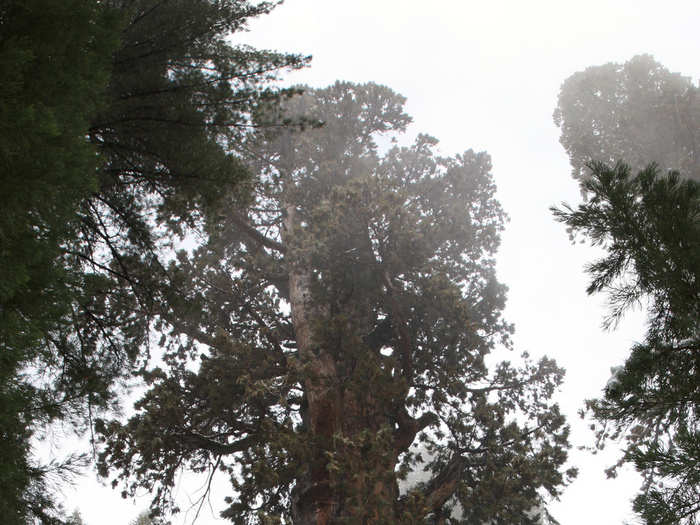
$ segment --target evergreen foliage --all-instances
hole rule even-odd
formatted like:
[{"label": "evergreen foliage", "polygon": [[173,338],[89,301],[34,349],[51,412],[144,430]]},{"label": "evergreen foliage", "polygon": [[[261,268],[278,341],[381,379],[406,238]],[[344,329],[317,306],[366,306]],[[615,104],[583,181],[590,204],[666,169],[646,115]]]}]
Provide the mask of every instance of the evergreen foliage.
[{"label": "evergreen foliage", "polygon": [[102,94],[109,79],[111,55],[117,44],[118,30],[113,11],[100,8],[95,2],[82,0],[51,1],[45,0],[4,1],[0,13],[0,138],[0,181],[2,189],[0,208],[0,442],[0,514],[8,525],[23,523],[31,516],[48,524],[59,515],[47,493],[44,479],[61,466],[36,466],[31,458],[30,439],[35,429],[56,415],[55,397],[42,390],[36,378],[38,367],[50,366],[54,358],[45,349],[45,338],[64,324],[70,316],[71,288],[79,278],[75,272],[60,263],[62,244],[75,235],[79,203],[97,189],[96,169],[98,164],[95,148],[84,139],[90,120],[103,100]]},{"label": "evergreen foliage", "polygon": [[301,67],[307,59],[227,44],[229,34],[243,29],[248,19],[271,11],[274,3],[233,0],[60,0],[10,0],[0,6],[0,162],[3,193],[0,210],[0,430],[3,443],[0,466],[0,514],[8,525],[33,519],[48,524],[60,519],[45,482],[47,476],[71,471],[72,465],[37,466],[31,456],[30,439],[44,426],[61,418],[79,431],[89,425],[95,412],[109,407],[116,398],[115,385],[147,356],[154,299],[167,284],[163,261],[171,257],[168,242],[201,215],[200,208],[214,202],[221,189],[247,180],[247,173],[235,154],[250,124],[249,114],[257,104],[280,95],[266,86],[282,67]]},{"label": "evergreen foliage", "polygon": [[[497,343],[509,345],[510,326],[501,318],[506,288],[496,280],[493,259],[505,217],[495,198],[488,154],[470,151],[448,158],[435,154],[436,139],[421,134],[413,145],[379,152],[376,136],[403,132],[411,118],[403,112],[404,99],[385,86],[338,83],[326,89],[309,90],[257,115],[262,131],[246,140],[250,170],[261,175],[252,185],[252,198],[226,192],[217,208],[210,207],[205,218],[207,241],[192,253],[181,251],[170,268],[170,287],[157,302],[157,314],[170,328],[162,330],[163,365],[142,373],[149,386],[128,422],[100,421],[98,427],[104,448],[99,461],[102,475],[115,474],[113,485],[123,484],[125,497],[144,489],[154,494],[153,510],[162,514],[177,511],[171,495],[180,469],[228,475],[233,490],[223,515],[235,524],[290,523],[296,525],[342,523],[536,523],[530,510],[542,491],[556,497],[572,472],[562,473],[568,446],[568,428],[551,396],[562,381],[563,371],[547,358],[518,367],[508,362],[487,366],[487,358]],[[422,460],[410,445],[419,443],[432,454],[427,464],[431,479],[401,495],[397,483]],[[290,120],[324,123],[301,130],[277,129],[271,124]],[[462,521],[450,516],[457,503],[463,508]]]},{"label": "evergreen foliage", "polygon": [[[635,345],[623,367],[616,370],[601,399],[587,402],[596,420],[599,446],[624,436],[626,440],[625,453],[617,466],[630,461],[643,474],[645,481],[642,491],[635,500],[634,508],[648,524],[697,524],[700,512],[700,435],[698,425],[698,408],[700,400],[700,185],[695,181],[681,178],[676,171],[662,177],[654,164],[632,177],[629,165],[619,163],[613,167],[593,162],[583,188],[590,199],[575,210],[568,206],[553,210],[558,220],[567,224],[573,235],[582,235],[594,245],[603,247],[607,254],[587,267],[592,278],[588,293],[608,293],[611,309],[607,324],[614,324],[627,309],[643,302],[648,303],[649,325],[644,341]],[[608,474],[616,474],[614,466]]]},{"label": "evergreen foliage", "polygon": [[569,155],[574,179],[583,181],[587,175],[587,164],[592,161],[604,162],[611,165],[622,159],[636,173],[654,161],[663,171],[676,170],[689,177],[700,181],[700,94],[689,78],[669,71],[648,55],[639,55],[623,64],[610,63],[588,68],[571,76],[563,83],[554,115],[555,124],[562,129],[560,141]]}]

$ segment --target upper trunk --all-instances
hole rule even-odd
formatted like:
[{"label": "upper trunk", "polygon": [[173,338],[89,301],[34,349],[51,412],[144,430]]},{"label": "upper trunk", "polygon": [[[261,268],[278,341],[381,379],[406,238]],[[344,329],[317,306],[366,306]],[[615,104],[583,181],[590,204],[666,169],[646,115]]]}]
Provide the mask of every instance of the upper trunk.
[{"label": "upper trunk", "polygon": [[[303,416],[310,451],[306,470],[300,473],[293,493],[292,516],[295,525],[324,525],[336,523],[373,523],[392,522],[393,511],[380,516],[381,509],[390,509],[398,497],[398,488],[393,470],[399,454],[391,441],[378,452],[376,442],[381,431],[387,429],[387,400],[375,398],[371,392],[347,388],[342,376],[348,375],[347,356],[343,356],[343,349],[332,346],[315,333],[321,321],[328,318],[330,308],[313,300],[311,287],[312,273],[303,263],[291,261],[289,271],[289,292],[290,306],[300,361],[308,370],[303,385],[306,404]],[[295,209],[289,206],[285,218],[285,242],[293,243],[294,230],[297,226]]]}]

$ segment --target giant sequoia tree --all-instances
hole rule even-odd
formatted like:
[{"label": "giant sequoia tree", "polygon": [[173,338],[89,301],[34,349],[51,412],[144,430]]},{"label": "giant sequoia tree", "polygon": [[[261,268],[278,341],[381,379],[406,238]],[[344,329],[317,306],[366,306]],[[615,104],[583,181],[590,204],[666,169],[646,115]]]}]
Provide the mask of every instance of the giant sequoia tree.
[{"label": "giant sequoia tree", "polygon": [[[495,199],[488,155],[471,151],[446,159],[435,154],[435,140],[422,134],[411,147],[395,147],[380,155],[374,140],[378,134],[403,131],[410,119],[403,111],[403,98],[383,86],[340,83],[326,89],[311,90],[260,116],[262,122],[301,117],[324,124],[301,132],[268,129],[247,142],[249,165],[261,175],[247,201],[230,194],[226,203],[206,217],[208,242],[192,253],[181,252],[171,268],[171,294],[162,296],[158,316],[173,329],[163,332],[164,355],[160,366],[143,374],[149,386],[128,423],[99,422],[104,450],[100,458],[102,473],[114,472],[128,495],[142,488],[155,494],[154,510],[172,511],[171,492],[179,469],[227,473],[233,488],[223,515],[236,524],[283,522],[298,525],[349,523],[449,523],[452,506],[461,505],[464,523],[533,523],[536,518],[527,513],[542,491],[556,496],[564,483],[568,428],[551,398],[563,372],[549,359],[516,367],[506,362],[487,367],[488,355],[497,343],[508,344],[510,328],[501,316],[506,290],[495,278],[493,257],[505,216]],[[430,452],[426,468],[431,480],[400,494],[398,483],[420,460],[412,443]]]},{"label": "giant sequoia tree", "polygon": [[58,518],[41,483],[46,471],[31,460],[30,439],[36,430],[57,419],[69,420],[76,429],[84,428],[92,415],[115,399],[115,381],[127,375],[146,349],[154,299],[165,282],[161,261],[168,252],[163,239],[168,232],[196,219],[200,208],[214,201],[221,187],[234,185],[248,176],[234,154],[250,124],[249,114],[258,103],[275,96],[266,83],[281,67],[303,65],[301,57],[230,46],[225,38],[243,27],[248,19],[268,12],[275,4],[228,0],[69,0],[8,0],[0,5],[0,154],[2,190],[0,209],[0,433],[3,440],[0,469],[0,511],[7,524],[33,518],[49,523]]},{"label": "giant sequoia tree", "polygon": [[678,170],[685,176],[700,179],[700,95],[690,78],[671,72],[648,55],[639,55],[623,64],[610,63],[591,67],[572,75],[563,83],[554,115],[555,124],[562,129],[560,141],[570,157],[574,178],[584,180],[588,173],[587,164],[592,161],[603,162],[612,165],[621,160],[628,164],[635,173],[654,161],[664,170]]}]

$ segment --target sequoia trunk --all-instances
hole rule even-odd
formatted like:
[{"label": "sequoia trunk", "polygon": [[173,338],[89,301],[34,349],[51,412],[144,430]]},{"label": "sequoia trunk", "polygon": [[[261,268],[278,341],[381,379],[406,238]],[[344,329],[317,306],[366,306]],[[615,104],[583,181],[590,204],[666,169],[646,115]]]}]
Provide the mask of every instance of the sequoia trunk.
[{"label": "sequoia trunk", "polygon": [[[344,385],[338,369],[344,365],[336,360],[341,353],[338,348],[331,348],[315,334],[320,320],[328,317],[327,308],[313,300],[311,286],[312,274],[303,262],[291,261],[289,273],[289,301],[300,363],[308,369],[303,385],[306,404],[302,418],[308,437],[309,454],[306,469],[300,473],[293,492],[291,513],[294,525],[328,525],[336,523],[392,523],[393,506],[399,494],[394,472],[398,452],[390,446],[378,453],[375,441],[380,432],[387,429],[386,407],[369,392],[350,391]],[[290,205],[285,218],[285,240],[292,245],[295,228],[295,210]]]}]

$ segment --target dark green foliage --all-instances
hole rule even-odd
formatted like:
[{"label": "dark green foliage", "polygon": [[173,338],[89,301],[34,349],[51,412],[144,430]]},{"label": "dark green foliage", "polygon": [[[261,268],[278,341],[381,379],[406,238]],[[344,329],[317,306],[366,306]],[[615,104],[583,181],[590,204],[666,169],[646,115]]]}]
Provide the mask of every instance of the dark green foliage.
[{"label": "dark green foliage", "polygon": [[590,200],[575,210],[569,207],[553,210],[557,219],[568,225],[574,235],[583,234],[592,244],[605,248],[606,255],[586,268],[593,278],[588,293],[605,292],[610,297],[611,313],[607,323],[617,321],[627,308],[640,304],[648,304],[649,325],[645,340],[632,348],[630,356],[606,387],[603,399],[588,402],[588,406],[600,425],[597,432],[600,445],[624,435],[628,441],[625,454],[619,464],[631,461],[645,477],[644,491],[635,499],[635,508],[648,524],[695,524],[700,507],[700,453],[697,412],[700,400],[700,185],[695,181],[682,179],[676,171],[662,177],[654,164],[632,177],[629,166],[620,163],[613,167],[595,163],[590,165],[591,175],[582,185]]},{"label": "dark green foliage", "polygon": [[78,431],[86,427],[95,411],[105,409],[115,400],[115,385],[147,354],[149,331],[157,299],[168,282],[162,261],[170,258],[169,242],[201,215],[201,208],[214,202],[221,189],[243,182],[248,176],[236,156],[255,106],[276,96],[267,83],[282,66],[301,67],[306,59],[227,45],[224,39],[251,18],[268,12],[274,4],[238,1],[74,0],[24,0],[3,2],[0,11],[0,172],[3,187],[0,208],[0,416],[2,439],[0,507],[7,524],[33,518],[47,523],[60,515],[52,510],[44,480],[56,470],[34,465],[28,442],[37,429],[58,419],[67,420]]},{"label": "dark green foliage", "polygon": [[[648,523],[696,523],[698,508],[697,456],[698,352],[700,233],[698,226],[698,181],[700,177],[700,98],[690,79],[669,71],[648,56],[638,56],[623,65],[611,64],[590,68],[569,78],[562,87],[554,120],[562,129],[561,141],[569,154],[575,174],[591,201],[577,210],[555,211],[559,219],[607,250],[608,255],[588,268],[593,278],[589,292],[608,292],[612,308],[606,324],[614,323],[627,308],[640,302],[649,304],[649,329],[643,343],[635,344],[624,367],[617,371],[602,399],[588,404],[601,425],[597,432],[601,443],[625,434],[629,442],[621,462],[630,461],[645,475],[645,489],[635,501],[635,508]],[[695,182],[681,179],[677,171],[661,177],[651,162],[658,163],[662,170],[674,169]],[[593,179],[587,182],[589,161],[606,161],[610,165],[590,164]],[[608,167],[623,158],[625,164]]]},{"label": "dark green foliage", "polygon": [[[51,365],[53,357],[45,351],[46,336],[63,328],[70,315],[72,288],[80,279],[75,271],[60,264],[61,245],[75,234],[77,224],[76,209],[97,187],[96,169],[98,164],[95,148],[84,139],[90,120],[100,106],[109,77],[112,52],[117,46],[118,27],[114,13],[86,0],[49,1],[45,0],[4,1],[0,15],[0,184],[2,191],[0,207],[0,441],[0,514],[6,524],[22,523],[31,516],[48,523],[57,515],[43,481],[47,471],[33,464],[29,443],[35,427],[57,415],[55,397],[42,390],[29,368]],[[82,388],[78,386],[66,395]]]},{"label": "dark green foliage", "polygon": [[114,17],[91,2],[83,0],[60,2],[41,0],[6,2],[1,20],[0,65],[3,81],[0,87],[0,162],[2,169],[3,206],[0,210],[0,234],[3,248],[0,263],[0,302],[21,301],[20,294],[28,304],[34,304],[38,293],[58,270],[52,266],[60,241],[69,236],[78,203],[97,187],[94,172],[96,166],[95,149],[85,141],[85,132],[96,109],[109,77],[111,53],[117,43]]},{"label": "dark green foliage", "polygon": [[555,123],[562,129],[560,141],[569,155],[574,178],[583,181],[587,175],[586,165],[593,160],[612,164],[623,159],[635,173],[655,161],[662,170],[678,170],[686,176],[700,181],[700,94],[689,78],[669,71],[648,55],[639,55],[623,64],[610,63],[588,68],[569,77],[562,86],[554,116]]},{"label": "dark green foliage", "polygon": [[700,483],[700,435],[696,425],[694,431],[681,426],[671,442],[667,444],[655,442],[645,446],[631,449],[628,454],[627,459],[635,464],[636,468],[643,472],[653,472],[657,482],[648,486],[644,492],[635,498],[634,508],[648,524],[661,524],[665,525],[680,524],[696,525],[700,511],[700,499],[697,494]]},{"label": "dark green foliage", "polygon": [[583,187],[590,199],[575,210],[565,205],[565,211],[554,210],[555,216],[570,227],[573,233],[583,233],[593,245],[605,247],[607,255],[589,266],[587,270],[593,277],[587,293],[609,291],[612,310],[610,320],[614,321],[628,308],[645,296],[651,297],[651,333],[660,338],[673,337],[683,339],[694,328],[699,314],[697,274],[700,269],[700,237],[698,229],[698,183],[682,179],[676,171],[660,177],[657,167],[652,165],[632,177],[629,166],[620,163],[613,167],[594,162],[591,166],[591,179],[584,182]]},{"label": "dark green foliage", "polygon": [[227,45],[226,38],[233,32],[241,29],[249,18],[267,13],[274,5],[269,3],[251,4],[244,1],[170,1],[138,0],[112,3],[126,20],[121,33],[122,42],[113,58],[113,73],[106,92],[108,102],[92,120],[88,136],[98,149],[102,163],[98,190],[80,206],[80,232],[67,251],[71,263],[79,266],[87,279],[81,284],[88,292],[80,305],[80,329],[91,337],[81,337],[81,352],[95,357],[101,375],[108,372],[104,382],[126,370],[124,366],[147,348],[150,323],[163,321],[154,314],[170,282],[164,265],[172,256],[172,247],[228,187],[238,186],[243,196],[248,173],[237,157],[255,107],[280,95],[267,85],[283,67],[300,67],[307,60],[297,57]]},{"label": "dark green foliage", "polygon": [[[223,515],[236,524],[265,523],[420,523],[448,516],[458,502],[465,522],[533,523],[526,513],[539,499],[539,491],[558,494],[567,477],[560,469],[566,459],[569,431],[551,398],[564,373],[551,360],[525,361],[522,367],[503,362],[489,370],[485,360],[497,343],[508,344],[511,327],[501,318],[506,288],[496,280],[493,259],[505,216],[496,200],[488,155],[471,151],[446,159],[435,154],[436,140],[422,134],[412,146],[379,153],[374,139],[378,133],[402,132],[410,119],[403,111],[404,99],[383,86],[339,83],[326,89],[310,90],[260,117],[267,124],[302,117],[325,125],[301,132],[267,127],[247,142],[250,168],[260,175],[249,202],[232,193],[205,217],[208,241],[191,254],[181,252],[173,266],[170,294],[163,297],[158,315],[174,328],[161,339],[167,348],[161,367],[143,374],[150,387],[127,422],[101,422],[99,428],[105,448],[99,459],[103,476],[115,471],[114,485],[123,483],[126,496],[145,489],[154,494],[154,510],[172,512],[171,492],[180,469],[229,475],[233,490]],[[401,496],[397,482],[420,461],[412,442],[430,450],[432,479]]]}]

